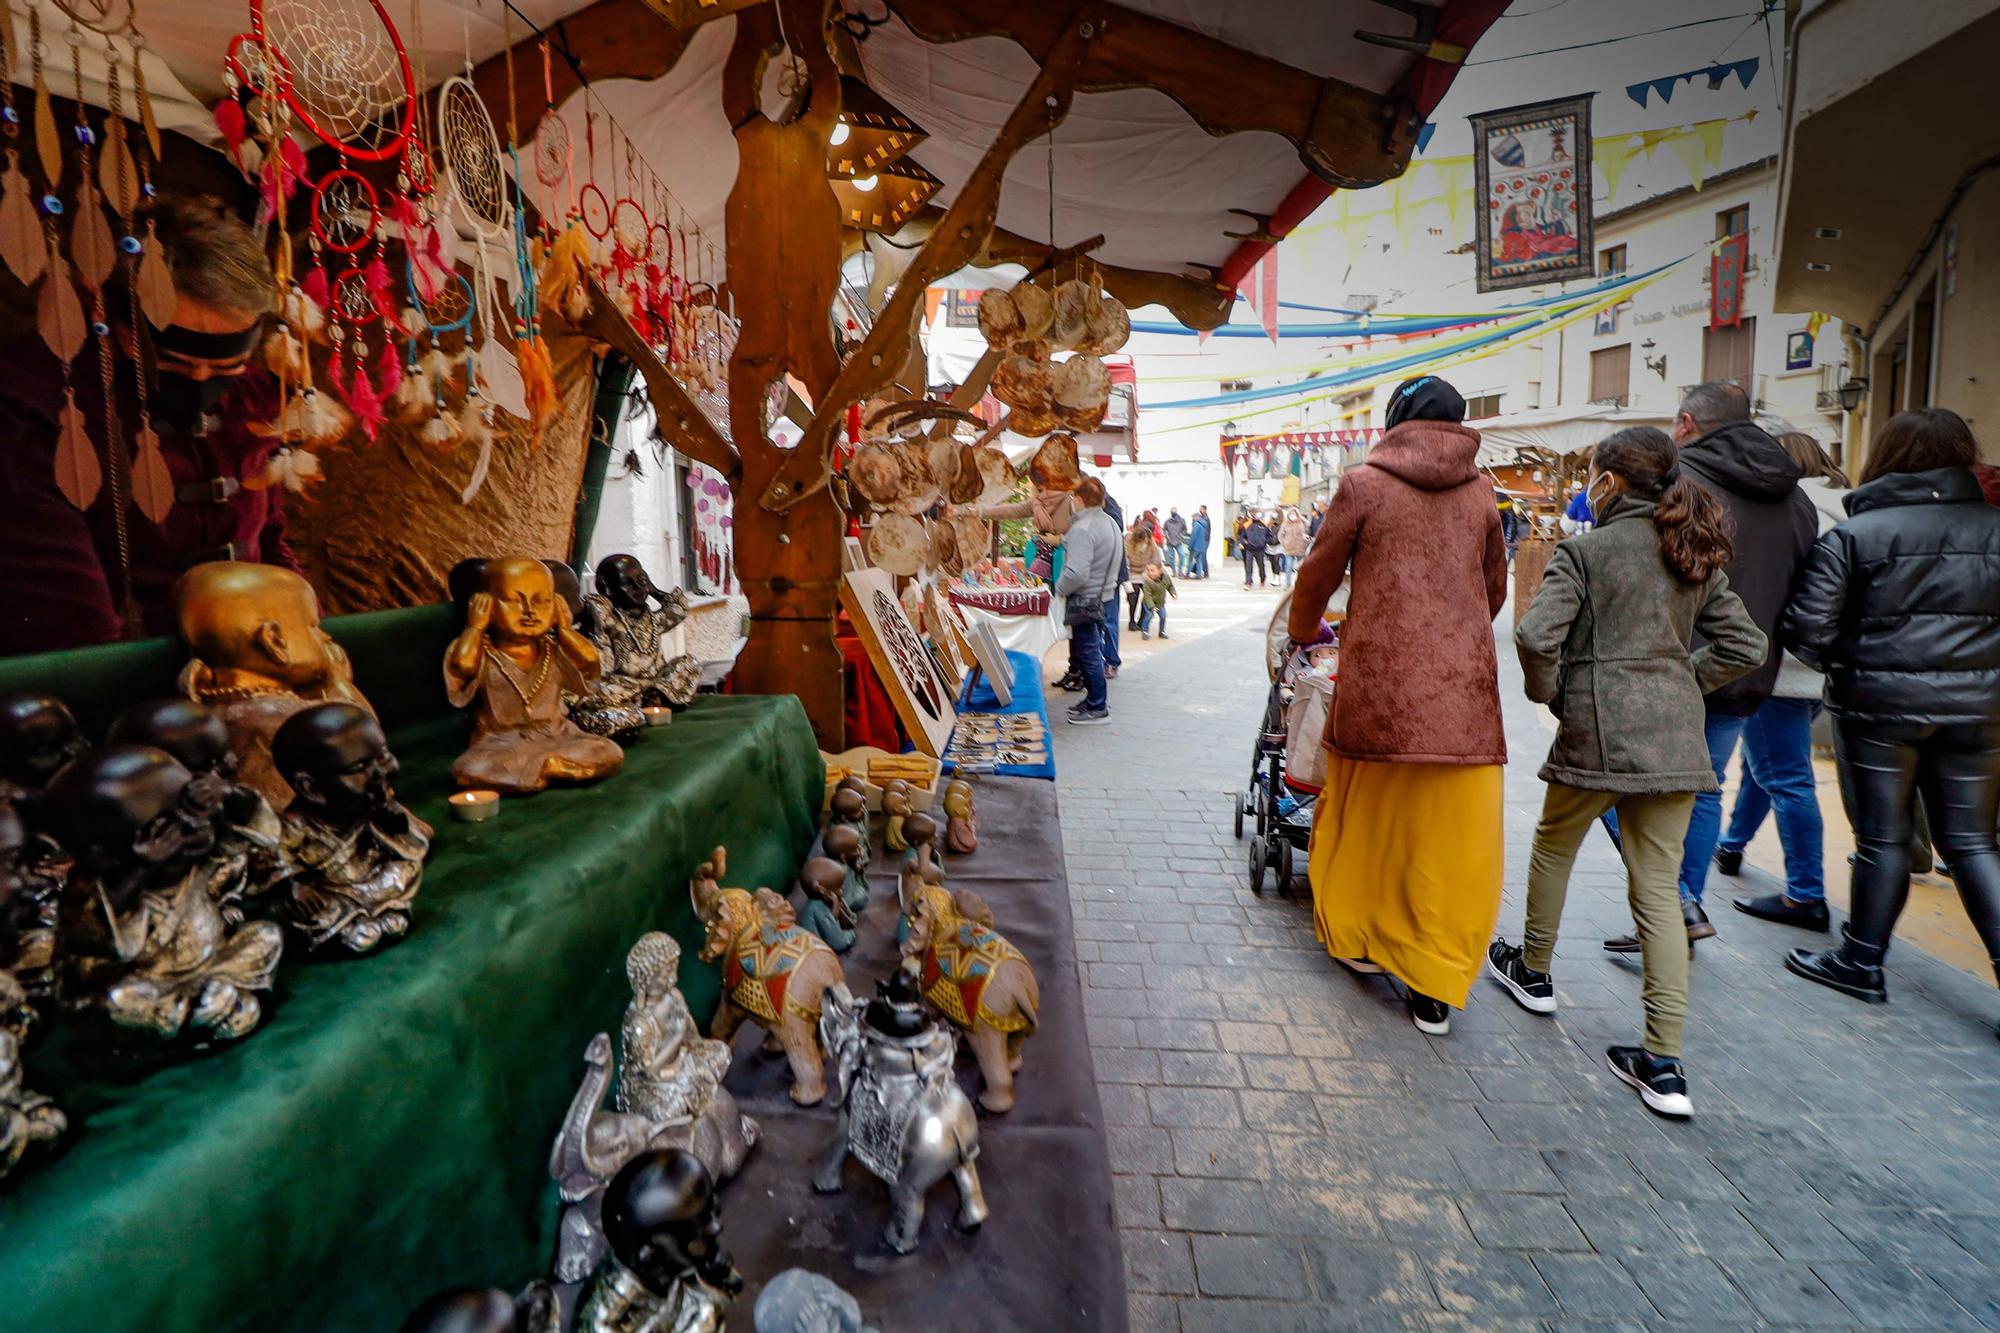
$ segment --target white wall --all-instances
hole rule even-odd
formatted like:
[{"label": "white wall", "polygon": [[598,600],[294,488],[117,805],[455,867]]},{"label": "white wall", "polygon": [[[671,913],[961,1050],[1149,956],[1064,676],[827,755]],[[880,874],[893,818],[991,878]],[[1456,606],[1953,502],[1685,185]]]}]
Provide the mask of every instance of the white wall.
[{"label": "white wall", "polygon": [[[662,463],[655,454],[650,405],[638,419],[622,420],[613,439],[613,458],[606,477],[598,520],[589,546],[586,569],[578,570],[588,585],[598,562],[610,554],[628,553],[638,557],[657,586],[671,589],[683,582],[678,506],[685,502],[671,454]],[[643,474],[629,473],[623,460],[635,450],[643,463]]]}]

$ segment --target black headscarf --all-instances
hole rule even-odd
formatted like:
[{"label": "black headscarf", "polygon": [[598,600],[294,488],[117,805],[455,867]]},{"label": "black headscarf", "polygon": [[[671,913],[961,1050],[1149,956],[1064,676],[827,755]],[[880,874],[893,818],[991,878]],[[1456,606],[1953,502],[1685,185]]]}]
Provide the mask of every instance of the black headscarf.
[{"label": "black headscarf", "polygon": [[1467,403],[1456,389],[1443,379],[1433,376],[1424,376],[1403,382],[1393,391],[1386,417],[1387,427],[1392,429],[1408,420],[1423,420],[1461,423],[1466,419]]}]

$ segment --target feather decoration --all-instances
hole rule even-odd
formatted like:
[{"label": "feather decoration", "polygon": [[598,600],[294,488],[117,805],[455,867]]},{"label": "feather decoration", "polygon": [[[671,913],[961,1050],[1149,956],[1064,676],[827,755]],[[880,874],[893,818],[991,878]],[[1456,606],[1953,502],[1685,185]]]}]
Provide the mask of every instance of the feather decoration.
[{"label": "feather decoration", "polygon": [[353,422],[367,439],[372,442],[383,419],[383,408],[366,371],[358,365],[349,366],[345,358],[337,355],[328,362],[327,382],[342,398],[353,415]]},{"label": "feather decoration", "polygon": [[116,268],[118,252],[95,185],[86,179],[79,187],[70,239],[72,260],[78,280],[92,293],[101,290]]},{"label": "feather decoration", "polygon": [[302,447],[284,447],[274,453],[259,476],[245,479],[242,484],[245,490],[259,491],[281,486],[286,490],[295,493],[302,493],[325,477],[318,455]]},{"label": "feather decoration", "polygon": [[303,379],[307,368],[305,347],[285,326],[279,325],[266,340],[262,347],[263,361],[267,369],[281,378],[296,383]]},{"label": "feather decoration", "polygon": [[149,221],[142,252],[136,270],[136,288],[141,308],[147,321],[157,328],[165,328],[170,324],[178,303],[178,298],[170,269],[157,236],[156,225]]},{"label": "feather decoration", "polygon": [[323,267],[315,266],[309,270],[300,284],[300,290],[309,301],[324,310],[330,304],[330,285],[326,271]]},{"label": "feather decoration", "polygon": [[231,157],[240,166],[240,152],[248,137],[248,126],[241,103],[234,97],[224,97],[214,108],[213,119]]},{"label": "feather decoration", "polygon": [[39,60],[36,60],[33,77],[35,128],[37,152],[49,190],[53,193],[59,189],[63,175],[63,159],[61,153],[61,134]]},{"label": "feather decoration", "polygon": [[469,395],[459,414],[461,442],[477,445],[478,453],[470,478],[460,495],[461,504],[470,505],[484,484],[490,468],[495,439],[494,427],[485,414],[484,405],[476,398]]},{"label": "feather decoration", "polygon": [[405,373],[399,369],[399,382],[388,394],[385,401],[386,410],[393,419],[405,422],[415,422],[427,414],[435,412],[437,391],[429,371],[430,359],[426,357]]},{"label": "feather decoration", "polygon": [[534,427],[531,446],[537,446],[557,408],[558,396],[554,381],[551,357],[545,340],[538,336],[517,340],[518,360],[521,369],[528,419]]},{"label": "feather decoration", "polygon": [[561,310],[574,324],[588,315],[589,297],[583,278],[591,266],[590,237],[580,221],[573,219],[542,256],[542,274],[539,284],[539,299],[543,306]]},{"label": "feather decoration", "polygon": [[307,285],[317,285],[323,294],[327,283],[322,271],[316,269],[309,272],[304,284],[296,284],[287,291],[281,302],[280,317],[295,334],[306,340],[315,340],[325,331],[326,319],[323,301],[316,301],[306,290]]},{"label": "feather decoration", "polygon": [[79,510],[88,509],[101,490],[102,470],[82,412],[75,403],[74,389],[65,392],[65,404],[59,415],[59,434],[55,460],[55,481],[65,497]]},{"label": "feather decoration", "polygon": [[332,396],[307,389],[289,398],[271,433],[283,439],[307,445],[325,446],[335,444],[347,435],[353,424],[352,419]]},{"label": "feather decoration", "polygon": [[376,255],[362,270],[362,280],[373,307],[381,318],[392,328],[400,326],[401,313],[396,300],[391,291],[391,275],[379,248]]},{"label": "feather decoration", "polygon": [[417,437],[420,443],[440,452],[449,452],[460,440],[461,430],[456,414],[440,412],[429,420],[418,432]]},{"label": "feather decoration", "polygon": [[403,360],[392,342],[386,341],[378,359],[376,374],[377,381],[376,392],[385,405],[400,389],[404,375]]},{"label": "feather decoration", "polygon": [[144,515],[156,525],[164,524],[175,500],[175,486],[164,458],[158,436],[148,423],[135,434],[131,481],[133,501]]},{"label": "feather decoration", "polygon": [[37,322],[42,339],[64,364],[72,361],[84,345],[87,329],[83,311],[69,276],[67,263],[62,259],[52,234],[48,238],[48,280],[42,284],[38,299]]},{"label": "feather decoration", "polygon": [[27,181],[20,169],[18,153],[10,149],[7,154],[8,164],[4,175],[0,175],[0,258],[24,286],[32,286],[45,270],[47,261],[46,239],[35,211]]}]

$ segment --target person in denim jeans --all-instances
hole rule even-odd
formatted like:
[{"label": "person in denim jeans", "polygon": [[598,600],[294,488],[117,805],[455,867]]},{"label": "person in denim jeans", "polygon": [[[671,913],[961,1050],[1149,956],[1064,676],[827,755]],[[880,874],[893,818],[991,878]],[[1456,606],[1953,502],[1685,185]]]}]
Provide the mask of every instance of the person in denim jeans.
[{"label": "person in denim jeans", "polygon": [[[1066,538],[1067,554],[1064,569],[1052,591],[1066,602],[1072,596],[1097,599],[1115,615],[1122,540],[1117,524],[1103,511],[1106,499],[1102,483],[1088,476],[1079,483],[1074,494],[1075,516]],[[1067,720],[1073,724],[1090,725],[1108,722],[1106,678],[1102,636],[1090,622],[1073,625],[1072,646],[1085,689],[1085,699],[1068,711]]]}]

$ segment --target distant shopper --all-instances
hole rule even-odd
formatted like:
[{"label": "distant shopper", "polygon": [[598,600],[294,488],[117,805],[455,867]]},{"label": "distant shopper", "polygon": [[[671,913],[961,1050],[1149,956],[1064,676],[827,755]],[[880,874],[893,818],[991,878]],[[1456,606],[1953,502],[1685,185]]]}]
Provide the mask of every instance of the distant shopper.
[{"label": "distant shopper", "polygon": [[1594,449],[1587,490],[1595,528],[1559,544],[1515,635],[1529,698],[1550,705],[1559,729],[1541,776],[1548,786],[1529,864],[1524,945],[1495,940],[1487,965],[1506,990],[1531,1013],[1553,1014],[1557,1003],[1550,973],[1572,866],[1583,837],[1604,811],[1616,808],[1630,904],[1643,952],[1644,1044],[1607,1048],[1610,1069],[1659,1114],[1684,1117],[1693,1113],[1680,1057],[1687,998],[1688,954],[1677,889],[1680,853],[1696,792],[1717,789],[1703,730],[1704,695],[1759,667],[1769,646],[1722,572],[1731,550],[1722,507],[1682,473],[1671,438],[1651,427],[1618,431]]},{"label": "distant shopper", "polygon": [[[1812,758],[1812,724],[1820,711],[1825,678],[1784,651],[1772,695],[1746,719],[1742,735],[1742,770],[1732,817],[1715,853],[1715,869],[1732,877],[1740,872],[1745,848],[1774,809],[1784,859],[1786,886],[1781,893],[1733,899],[1735,909],[1760,918],[1824,933],[1831,923],[1825,897],[1823,857],[1824,827]],[[1812,436],[1795,431],[1780,434],[1775,438],[1802,470],[1801,489],[1815,506],[1821,536],[1846,518],[1843,499],[1850,492],[1845,478]]]},{"label": "distant shopper", "polygon": [[1259,587],[1267,584],[1266,554],[1274,535],[1258,515],[1252,514],[1247,519],[1239,536],[1239,547],[1244,566],[1244,588],[1250,589],[1253,570]]},{"label": "distant shopper", "polygon": [[1328,505],[1327,501],[1323,499],[1314,502],[1311,515],[1308,523],[1308,537],[1316,537],[1323,521]]},{"label": "distant shopper", "polygon": [[1449,1032],[1451,1007],[1462,1007],[1481,967],[1500,904],[1504,858],[1502,831],[1505,746],[1492,621],[1505,600],[1507,565],[1490,481],[1475,467],[1480,435],[1462,425],[1466,402],[1446,381],[1428,376],[1402,383],[1391,396],[1387,432],[1363,465],[1346,474],[1300,571],[1287,631],[1298,645],[1317,641],[1329,600],[1345,582],[1351,591],[1341,634],[1341,678],[1326,731],[1327,776],[1315,810],[1309,865],[1318,937],[1333,957],[1356,970],[1391,973],[1405,984],[1414,1025],[1429,1035]]},{"label": "distant shopper", "polygon": [[1288,509],[1277,533],[1281,555],[1284,586],[1291,586],[1294,572],[1306,554],[1311,540],[1306,521],[1296,508]]},{"label": "distant shopper", "polygon": [[1102,634],[1096,632],[1106,614],[1116,615],[1116,598],[1123,544],[1116,520],[1104,513],[1105,493],[1102,483],[1092,476],[1078,482],[1073,499],[1074,514],[1066,534],[1067,558],[1053,590],[1062,601],[1065,621],[1070,627],[1078,667],[1085,684],[1085,698],[1067,712],[1072,724],[1091,725],[1108,722],[1108,704]]},{"label": "distant shopper", "polygon": [[1169,570],[1176,575],[1184,575],[1187,571],[1188,541],[1188,522],[1180,514],[1177,507],[1172,507],[1168,516],[1162,525],[1164,537],[1163,544]]},{"label": "distant shopper", "polygon": [[1874,442],[1860,486],[1846,498],[1850,518],[1818,541],[1782,624],[1786,640],[1801,662],[1826,672],[1838,759],[1852,786],[1856,850],[1848,921],[1841,946],[1817,953],[1795,948],[1785,962],[1792,972],[1862,1000],[1887,999],[1882,962],[1908,895],[1912,794],[1921,791],[1940,859],[1948,862],[1969,916],[1996,968],[2000,970],[2000,847],[1995,840],[1995,812],[2000,803],[2000,511],[1987,504],[1972,469],[1978,450],[1965,420],[1943,408],[1925,408],[1894,415]]},{"label": "distant shopper", "polygon": [[1202,505],[1198,509],[1190,527],[1190,547],[1189,551],[1190,579],[1206,579],[1208,575],[1208,554],[1212,531],[1212,524],[1206,506]]},{"label": "distant shopper", "polygon": [[[1147,511],[1135,520],[1124,537],[1124,552],[1129,569],[1137,574],[1161,560],[1161,549],[1154,537],[1152,511]],[[1128,617],[1126,629],[1139,629],[1139,612],[1142,590],[1141,580],[1134,576],[1127,591]]]},{"label": "distant shopper", "polygon": [[1164,641],[1167,637],[1167,601],[1169,597],[1177,599],[1178,594],[1172,575],[1157,563],[1147,566],[1142,591],[1142,612],[1139,626],[1142,639],[1151,637],[1150,629],[1156,616],[1158,623],[1158,637]]},{"label": "distant shopper", "polygon": [[[1673,432],[1684,474],[1723,504],[1732,536],[1732,553],[1724,572],[1767,641],[1767,660],[1758,668],[1716,691],[1706,702],[1706,736],[1714,773],[1720,782],[1748,719],[1771,694],[1779,671],[1776,625],[1819,528],[1814,505],[1798,486],[1801,470],[1775,439],[1752,422],[1751,402],[1741,386],[1721,380],[1696,386],[1684,397]],[[1680,872],[1680,892],[1689,942],[1712,937],[1716,932],[1703,907],[1708,870],[1722,829],[1719,787],[1698,792],[1689,823]],[[1605,941],[1605,949],[1626,954],[1640,949],[1634,935]]]}]

